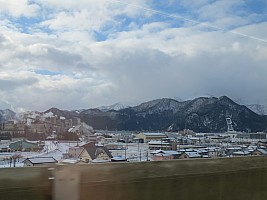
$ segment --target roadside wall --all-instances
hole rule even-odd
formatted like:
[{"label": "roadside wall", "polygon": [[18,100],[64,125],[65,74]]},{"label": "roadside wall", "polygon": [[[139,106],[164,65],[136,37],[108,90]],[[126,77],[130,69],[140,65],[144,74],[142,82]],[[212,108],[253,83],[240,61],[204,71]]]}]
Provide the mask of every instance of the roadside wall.
[{"label": "roadside wall", "polygon": [[[43,199],[68,200],[127,200],[165,200],[169,199],[190,200],[198,199],[203,200],[260,200],[267,199],[267,157],[263,156],[252,156],[250,157],[244,157],[209,159],[196,159],[165,161],[159,161],[135,163],[118,163],[100,164],[61,166],[56,166],[51,175],[51,171],[46,168],[38,168],[34,167],[26,168],[18,168],[0,169],[0,199],[17,200]],[[52,180],[48,180],[49,176]]]}]

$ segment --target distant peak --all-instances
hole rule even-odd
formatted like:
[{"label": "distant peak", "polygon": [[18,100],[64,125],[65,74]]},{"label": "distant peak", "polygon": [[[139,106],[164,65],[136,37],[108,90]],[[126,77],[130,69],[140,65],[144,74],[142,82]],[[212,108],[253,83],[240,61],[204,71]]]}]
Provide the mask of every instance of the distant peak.
[{"label": "distant peak", "polygon": [[233,100],[226,96],[222,96],[218,98],[220,102],[221,101],[225,101],[235,103]]},{"label": "distant peak", "polygon": [[113,104],[109,106],[103,106],[96,108],[102,111],[116,110],[116,111],[126,108],[127,108],[131,107],[122,103],[117,103]]},{"label": "distant peak", "polygon": [[44,112],[45,113],[50,112],[61,111],[63,111],[55,107],[53,107],[49,109]]}]

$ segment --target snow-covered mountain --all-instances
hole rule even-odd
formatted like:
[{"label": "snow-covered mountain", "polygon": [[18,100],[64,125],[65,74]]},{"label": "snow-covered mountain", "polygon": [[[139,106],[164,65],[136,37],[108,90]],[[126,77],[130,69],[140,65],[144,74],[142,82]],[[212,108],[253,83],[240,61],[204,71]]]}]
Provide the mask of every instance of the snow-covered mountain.
[{"label": "snow-covered mountain", "polygon": [[267,106],[256,104],[252,104],[250,105],[246,105],[247,107],[256,113],[260,115],[267,115]]},{"label": "snow-covered mountain", "polygon": [[166,98],[154,100],[140,104],[140,105],[117,111],[108,111],[104,112],[97,109],[97,112],[84,112],[80,116],[82,120],[91,125],[96,129],[125,130],[167,130],[171,127],[174,130],[183,130],[184,128],[188,128],[198,132],[222,132],[227,130],[226,116],[232,116],[233,125],[235,130],[240,131],[245,131],[249,130],[254,131],[262,131],[267,129],[266,120],[265,116],[260,116],[249,109],[245,106],[236,103],[226,96],[220,97],[201,97],[191,100],[181,102],[173,99]]},{"label": "snow-covered mountain", "polygon": [[3,122],[11,120],[17,120],[16,113],[13,111],[9,109],[4,109],[6,110],[0,110],[0,122]]},{"label": "snow-covered mountain", "polygon": [[[229,98],[225,96],[220,97],[200,97],[192,100],[182,101],[166,98],[149,101],[136,106],[130,107],[120,103],[114,104],[110,106],[103,106],[98,108],[94,108],[79,110],[67,111],[69,110],[61,110],[57,108],[52,108],[44,112],[39,112],[35,111],[27,112],[18,115],[20,119],[26,119],[29,125],[31,120],[49,118],[55,116],[61,119],[72,119],[73,122],[78,123],[80,120],[97,129],[122,130],[161,130],[182,130],[185,128],[192,129],[198,132],[217,132],[226,131],[227,127],[225,119],[228,115],[232,116],[233,125],[235,130],[240,131],[245,131],[249,130],[254,131],[262,131],[267,130],[267,115],[261,115],[266,113],[267,108],[256,105],[247,107],[243,105],[240,105]],[[17,118],[16,115],[12,110],[2,110],[0,113],[0,120],[5,121]],[[253,109],[256,113],[252,111]]]},{"label": "snow-covered mountain", "polygon": [[103,106],[96,108],[104,112],[108,111],[113,110],[117,111],[122,109],[129,108],[129,106],[121,103],[117,103],[113,104],[109,106]]},{"label": "snow-covered mountain", "polygon": [[41,112],[37,111],[24,111],[26,112],[17,113],[17,118],[21,121],[25,121],[27,125],[29,125],[34,121],[38,119],[39,120],[44,121],[46,118],[54,116],[54,114],[50,112],[50,113]]}]

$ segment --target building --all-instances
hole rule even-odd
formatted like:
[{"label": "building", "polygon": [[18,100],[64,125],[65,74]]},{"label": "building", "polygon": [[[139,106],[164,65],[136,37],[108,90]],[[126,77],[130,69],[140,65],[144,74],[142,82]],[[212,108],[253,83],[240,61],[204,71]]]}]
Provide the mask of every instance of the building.
[{"label": "building", "polygon": [[255,133],[239,133],[237,134],[237,138],[243,139],[243,141],[246,141],[246,139],[259,140],[265,140],[267,139],[266,134],[267,133],[262,132],[259,132]]},{"label": "building", "polygon": [[40,166],[47,165],[56,164],[58,161],[52,157],[35,157],[33,158],[27,158],[27,159],[22,162],[24,162],[24,166]]},{"label": "building", "polygon": [[26,140],[21,140],[14,142],[10,143],[9,148],[14,151],[37,151],[43,148],[43,146],[38,144],[38,143],[31,142]]},{"label": "building", "polygon": [[196,158],[201,158],[202,157],[199,153],[195,152],[183,152],[180,156],[179,158],[181,159]]},{"label": "building", "polygon": [[224,149],[220,147],[210,147],[206,148],[208,152],[208,156],[213,158],[214,157],[225,157],[226,154]]},{"label": "building", "polygon": [[251,155],[265,155],[266,157],[267,153],[267,150],[265,149],[257,149],[253,151],[252,150]]},{"label": "building", "polygon": [[137,134],[135,139],[138,139],[145,143],[146,143],[153,140],[158,141],[162,140],[168,137],[165,134],[161,133],[140,133],[138,134]]},{"label": "building", "polygon": [[70,147],[68,151],[68,157],[71,158],[79,158],[79,156],[82,152],[84,148],[79,146],[75,146],[77,147]]},{"label": "building", "polygon": [[0,136],[3,136],[5,138],[9,138],[20,137],[25,135],[25,125],[22,123],[16,123],[13,121],[6,121],[8,122],[1,123],[0,130]]},{"label": "building", "polygon": [[120,150],[125,149],[123,145],[122,144],[114,143],[107,143],[109,144],[104,144],[105,147],[109,150]]},{"label": "building", "polygon": [[148,142],[148,146],[150,150],[172,150],[172,146],[170,142],[162,141],[162,140],[160,141],[150,141]]},{"label": "building", "polygon": [[239,151],[233,152],[232,156],[236,157],[239,156],[248,156],[252,153],[248,150],[243,150]]},{"label": "building", "polygon": [[166,160],[179,159],[179,157],[181,154],[180,152],[174,151],[167,151],[161,150],[158,150],[151,152],[152,157],[151,155],[152,160],[157,161],[162,161]]},{"label": "building", "polygon": [[152,156],[152,160],[156,161],[160,161],[173,160],[174,159],[172,155],[171,154],[157,153],[159,154],[155,154]]},{"label": "building", "polygon": [[242,151],[242,148],[238,146],[236,147],[232,147],[226,148],[226,155],[229,156],[233,156],[233,153],[236,152]]},{"label": "building", "polygon": [[102,146],[96,146],[94,142],[90,142],[83,146],[83,149],[80,155],[78,156],[80,160],[81,160],[87,163],[92,162],[98,162],[96,161],[102,162],[111,161],[112,156],[113,157],[111,153],[106,147]]}]

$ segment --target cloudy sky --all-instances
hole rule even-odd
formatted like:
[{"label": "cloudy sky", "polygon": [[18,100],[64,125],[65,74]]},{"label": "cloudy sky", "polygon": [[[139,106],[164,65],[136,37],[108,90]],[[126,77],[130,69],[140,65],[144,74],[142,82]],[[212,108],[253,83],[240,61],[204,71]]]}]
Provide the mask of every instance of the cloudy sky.
[{"label": "cloudy sky", "polygon": [[0,0],[0,109],[11,108],[17,111],[28,110],[36,110],[43,111],[52,107],[57,107],[61,109],[72,109],[89,108],[121,102],[132,105],[153,99],[166,97],[182,99],[190,99],[200,96],[217,96],[226,95],[239,102],[245,104],[256,103],[267,104],[267,0],[261,0],[123,0],[119,1],[113,0]]}]

